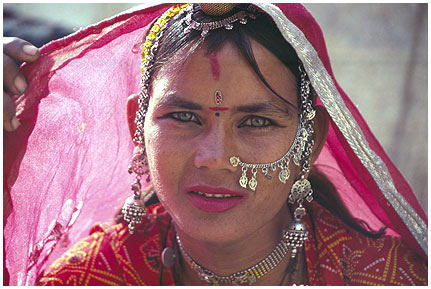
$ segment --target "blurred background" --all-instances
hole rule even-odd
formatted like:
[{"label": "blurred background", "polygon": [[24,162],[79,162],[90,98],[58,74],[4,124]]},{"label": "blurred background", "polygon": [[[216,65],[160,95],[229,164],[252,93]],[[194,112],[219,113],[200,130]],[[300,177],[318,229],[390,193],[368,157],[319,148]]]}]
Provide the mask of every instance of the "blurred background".
[{"label": "blurred background", "polygon": [[[427,170],[428,160],[427,149],[428,131],[427,126],[428,88],[427,84],[428,76],[428,4],[311,4],[304,4],[310,10],[323,30],[336,79],[345,91],[352,99],[391,158],[412,186],[423,208],[427,211]],[[34,3],[16,4],[3,4],[4,18],[3,35],[21,37],[39,46],[51,40],[62,37],[89,25],[133,7],[138,4],[117,3],[103,4],[38,4]]]}]

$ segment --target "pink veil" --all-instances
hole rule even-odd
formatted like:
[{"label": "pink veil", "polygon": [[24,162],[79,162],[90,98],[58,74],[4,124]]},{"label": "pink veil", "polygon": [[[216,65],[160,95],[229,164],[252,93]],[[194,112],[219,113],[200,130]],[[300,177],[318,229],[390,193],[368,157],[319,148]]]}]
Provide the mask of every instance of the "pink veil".
[{"label": "pink veil", "polygon": [[[132,177],[126,172],[133,149],[127,126],[125,102],[130,94],[139,92],[140,70],[140,55],[137,45],[154,19],[171,5],[160,5],[143,9],[136,8],[81,30],[65,38],[52,42],[41,48],[42,56],[37,63],[22,67],[30,83],[27,92],[16,101],[18,117],[22,124],[18,131],[4,134],[4,190],[11,195],[13,209],[4,226],[4,244],[6,263],[10,276],[10,285],[34,285],[38,273],[63,253],[68,246],[88,234],[90,228],[96,221],[110,221],[128,194]],[[328,139],[316,165],[332,181],[352,214],[366,221],[374,228],[386,225],[390,234],[398,235],[413,249],[425,257],[427,250],[427,235],[426,216],[406,181],[389,159],[348,97],[338,85],[333,75],[321,30],[315,20],[303,6],[298,4],[257,4],[272,17],[286,39],[295,49],[303,62],[314,88],[319,95],[318,103],[325,106],[331,117]]]}]

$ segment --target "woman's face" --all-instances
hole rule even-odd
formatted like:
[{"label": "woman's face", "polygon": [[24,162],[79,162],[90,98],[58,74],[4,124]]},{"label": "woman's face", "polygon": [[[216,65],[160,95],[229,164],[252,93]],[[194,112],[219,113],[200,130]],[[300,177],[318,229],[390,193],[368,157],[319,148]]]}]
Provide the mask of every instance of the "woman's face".
[{"label": "woman's face", "polygon": [[[171,69],[167,65],[154,79],[151,99],[145,123],[145,139],[151,174],[154,187],[161,202],[172,217],[177,227],[190,236],[201,240],[226,242],[238,240],[247,236],[263,226],[279,221],[287,215],[286,200],[294,179],[299,173],[299,169],[290,162],[291,176],[285,185],[277,179],[278,170],[273,174],[273,180],[266,179],[259,170],[257,177],[258,185],[255,191],[242,188],[239,184],[241,173],[241,167],[231,167],[229,160],[231,156],[237,156],[246,163],[267,163],[277,160],[288,150],[294,139],[297,127],[297,86],[293,74],[272,53],[255,41],[251,41],[256,60],[263,75],[274,90],[295,106],[295,108],[282,101],[265,86],[231,43],[227,43],[215,54],[206,56],[202,48],[192,54],[181,69]],[[218,89],[222,94],[222,103],[216,103],[214,95]],[[252,174],[249,170],[247,178]]]}]

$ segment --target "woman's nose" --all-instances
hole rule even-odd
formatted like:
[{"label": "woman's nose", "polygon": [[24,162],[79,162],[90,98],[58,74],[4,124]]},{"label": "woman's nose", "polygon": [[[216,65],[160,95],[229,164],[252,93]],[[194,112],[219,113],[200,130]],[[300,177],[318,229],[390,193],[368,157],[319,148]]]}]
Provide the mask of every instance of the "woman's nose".
[{"label": "woman's nose", "polygon": [[230,165],[229,158],[235,153],[233,150],[233,138],[229,136],[225,129],[219,126],[212,129],[202,134],[198,142],[194,157],[194,165],[198,168],[206,168],[210,169],[234,171],[237,169]]}]

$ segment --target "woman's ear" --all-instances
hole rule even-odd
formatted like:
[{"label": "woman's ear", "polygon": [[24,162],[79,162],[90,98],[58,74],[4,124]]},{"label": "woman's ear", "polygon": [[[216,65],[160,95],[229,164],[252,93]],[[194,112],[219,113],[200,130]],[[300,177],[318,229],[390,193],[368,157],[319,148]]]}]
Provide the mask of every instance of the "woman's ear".
[{"label": "woman's ear", "polygon": [[134,135],[136,130],[136,126],[135,122],[136,112],[137,112],[139,107],[138,100],[139,94],[131,94],[127,99],[126,107],[127,109],[127,119],[129,130],[130,135],[132,140],[134,139]]},{"label": "woman's ear", "polygon": [[314,128],[314,144],[312,153],[311,158],[311,165],[313,164],[319,155],[326,141],[327,136],[328,132],[329,118],[330,118],[325,108],[321,106],[315,106],[314,108],[316,112],[316,116],[315,116],[313,128]]}]

